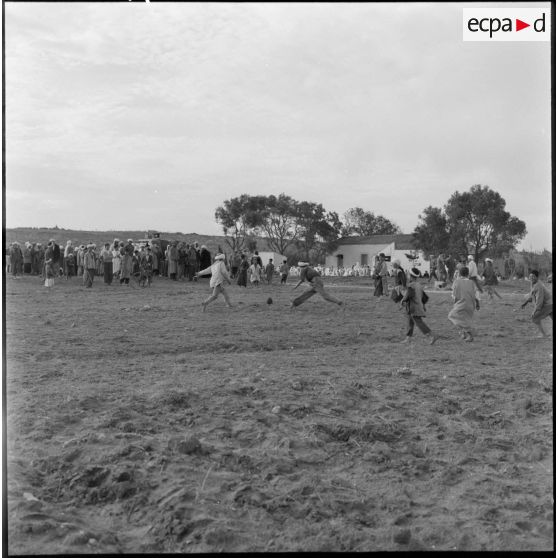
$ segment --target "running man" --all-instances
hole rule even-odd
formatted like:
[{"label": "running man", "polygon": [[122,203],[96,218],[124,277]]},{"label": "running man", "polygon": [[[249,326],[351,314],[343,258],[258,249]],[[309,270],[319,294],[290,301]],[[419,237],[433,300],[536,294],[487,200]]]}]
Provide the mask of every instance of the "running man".
[{"label": "running man", "polygon": [[540,333],[539,337],[549,337],[541,323],[544,318],[549,317],[552,321],[553,317],[553,300],[552,295],[539,280],[539,272],[536,270],[531,270],[529,276],[532,287],[530,292],[525,301],[521,304],[520,308],[524,308],[529,302],[533,302],[535,307],[531,317],[531,319],[538,329]]},{"label": "running man", "polygon": [[310,282],[310,288],[305,291],[291,302],[290,308],[293,309],[300,305],[313,296],[318,293],[327,301],[334,303],[341,307],[344,307],[345,303],[329,294],[324,288],[320,273],[312,267],[306,262],[298,262],[298,266],[300,271],[299,282],[293,287],[293,291],[305,281]]},{"label": "running man", "polygon": [[196,273],[196,277],[207,275],[211,275],[209,287],[214,289],[212,295],[202,302],[202,308],[205,313],[207,305],[218,298],[219,294],[222,294],[228,307],[232,308],[233,306],[230,301],[227,291],[225,289],[224,284],[226,283],[230,285],[231,281],[224,261],[225,259],[225,255],[220,253],[215,256],[215,261],[211,266]]}]

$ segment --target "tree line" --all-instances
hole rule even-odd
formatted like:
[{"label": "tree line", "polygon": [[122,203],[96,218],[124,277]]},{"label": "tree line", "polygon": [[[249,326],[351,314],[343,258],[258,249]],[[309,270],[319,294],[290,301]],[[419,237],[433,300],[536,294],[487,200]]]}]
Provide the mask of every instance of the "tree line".
[{"label": "tree line", "polygon": [[256,237],[263,237],[272,250],[284,255],[291,254],[306,260],[321,260],[327,252],[335,247],[336,241],[345,236],[353,236],[400,233],[399,227],[381,215],[377,216],[360,208],[352,208],[345,213],[342,220],[337,212],[327,210],[319,203],[296,200],[284,194],[267,196],[261,195],[252,196],[245,194],[225,201],[215,211],[215,219],[222,227],[226,242],[233,251],[253,250]]},{"label": "tree line", "polygon": [[[327,210],[319,203],[296,200],[284,194],[277,195],[244,195],[226,200],[215,211],[215,219],[221,225],[227,244],[233,251],[252,250],[256,247],[256,237],[264,237],[270,249],[282,254],[311,261],[322,261],[326,253],[335,249],[338,240],[345,237],[400,234],[402,232],[396,223],[385,217],[359,207],[351,208],[340,217],[337,212]],[[413,232],[415,248],[427,254],[443,253],[456,255],[473,254],[476,261],[487,256],[498,257],[512,250],[527,232],[525,223],[505,210],[506,201],[498,194],[487,186],[473,185],[468,192],[455,192],[442,208],[429,206],[419,216],[419,222]]]}]

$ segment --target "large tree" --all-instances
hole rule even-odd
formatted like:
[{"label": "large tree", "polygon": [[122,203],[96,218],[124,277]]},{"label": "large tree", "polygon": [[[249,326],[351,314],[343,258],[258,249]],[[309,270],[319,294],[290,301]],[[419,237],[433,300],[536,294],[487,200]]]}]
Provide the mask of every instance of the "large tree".
[{"label": "large tree", "polygon": [[298,240],[300,232],[300,228],[297,218],[297,201],[283,193],[278,196],[273,195],[267,196],[256,196],[256,203],[259,219],[255,229],[265,237],[271,249],[283,255],[287,248]]},{"label": "large tree", "polygon": [[450,243],[450,234],[447,219],[442,209],[431,206],[428,206],[419,217],[419,223],[414,231],[415,244],[426,254],[435,254],[448,251]]},{"label": "large tree", "polygon": [[247,247],[248,238],[255,227],[259,226],[261,216],[258,210],[260,205],[259,200],[246,194],[244,194],[239,197],[226,200],[223,205],[218,207],[215,212],[216,221],[221,224],[225,237],[226,242],[233,251],[239,251]]},{"label": "large tree", "polygon": [[487,186],[473,185],[468,192],[460,193],[455,191],[444,208],[449,222],[454,225],[453,238],[457,235],[463,239],[468,252],[473,255],[476,261],[485,254],[498,255],[513,248],[527,233],[525,223],[505,210],[506,203],[499,193],[492,190]]},{"label": "large tree", "polygon": [[282,254],[299,250],[303,256],[309,259],[311,253],[319,256],[331,246],[332,242],[339,238],[342,225],[336,212],[327,212],[321,204],[304,201],[300,202],[284,194],[264,196],[260,195],[253,196],[245,195],[225,201],[215,212],[216,220],[222,225],[228,245],[235,251],[251,247],[250,239],[260,236],[266,239],[269,248]]},{"label": "large tree", "polygon": [[297,213],[296,217],[298,225],[299,239],[299,245],[301,249],[303,258],[308,261],[312,252],[320,256],[327,250],[331,243],[339,238],[342,225],[336,212],[326,212],[322,205],[312,202],[299,202],[297,205]]},{"label": "large tree", "polygon": [[499,256],[513,248],[526,234],[526,227],[525,223],[505,210],[506,201],[499,194],[487,186],[473,185],[468,192],[455,192],[448,201],[443,210],[430,206],[424,210],[421,221],[414,231],[416,246],[428,253],[438,253],[448,251],[456,255],[472,254],[477,262],[484,255]]},{"label": "large tree", "polygon": [[344,226],[342,230],[343,236],[364,236],[383,235],[396,234],[401,232],[397,225],[381,215],[376,216],[374,213],[365,210],[359,207],[355,207],[348,210],[344,215]]}]

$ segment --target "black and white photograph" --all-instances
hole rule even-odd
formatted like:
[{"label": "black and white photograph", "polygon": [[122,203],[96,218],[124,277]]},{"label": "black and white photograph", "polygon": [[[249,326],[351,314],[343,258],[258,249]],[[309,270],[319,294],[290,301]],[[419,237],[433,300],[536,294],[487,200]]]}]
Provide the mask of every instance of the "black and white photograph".
[{"label": "black and white photograph", "polygon": [[554,150],[555,4],[550,2],[124,2],[3,1],[3,462],[4,546],[7,555],[426,552],[555,551],[554,338],[555,155]]}]

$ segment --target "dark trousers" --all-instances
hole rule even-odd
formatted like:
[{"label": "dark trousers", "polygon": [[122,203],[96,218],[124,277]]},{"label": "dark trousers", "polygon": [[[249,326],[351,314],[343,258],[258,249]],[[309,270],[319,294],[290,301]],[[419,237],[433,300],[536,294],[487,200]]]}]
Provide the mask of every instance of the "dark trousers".
[{"label": "dark trousers", "polygon": [[192,281],[196,272],[196,268],[195,264],[188,263],[186,271],[187,273],[187,277],[189,281]]},{"label": "dark trousers", "polygon": [[245,270],[240,270],[238,274],[237,283],[240,287],[241,286],[247,287],[247,271]]},{"label": "dark trousers", "polygon": [[113,274],[113,266],[112,261],[110,262],[105,262],[103,265],[103,271],[104,283],[108,285],[112,284]]},{"label": "dark trousers", "polygon": [[307,289],[300,295],[293,300],[292,303],[295,307],[300,305],[313,296],[318,293],[327,301],[340,305],[342,304],[342,302],[325,291],[322,281],[317,277],[310,282],[311,288]]},{"label": "dark trousers", "polygon": [[422,317],[408,315],[407,336],[410,337],[413,335],[414,327],[415,323],[420,330],[421,330],[423,334],[427,335],[431,333],[430,328],[423,322]]},{"label": "dark trousers", "polygon": [[379,297],[386,293],[383,292],[383,282],[382,277],[378,276],[374,278],[374,291],[373,296]]}]

